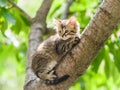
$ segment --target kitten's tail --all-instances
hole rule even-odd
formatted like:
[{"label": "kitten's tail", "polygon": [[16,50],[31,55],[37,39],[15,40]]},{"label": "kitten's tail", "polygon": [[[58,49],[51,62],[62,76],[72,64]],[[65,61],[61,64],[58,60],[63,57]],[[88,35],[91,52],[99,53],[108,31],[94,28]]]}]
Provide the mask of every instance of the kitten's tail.
[{"label": "kitten's tail", "polygon": [[57,78],[51,81],[50,80],[46,80],[46,82],[44,82],[48,85],[55,85],[60,83],[68,79],[69,77],[69,75],[65,75],[59,78]]}]

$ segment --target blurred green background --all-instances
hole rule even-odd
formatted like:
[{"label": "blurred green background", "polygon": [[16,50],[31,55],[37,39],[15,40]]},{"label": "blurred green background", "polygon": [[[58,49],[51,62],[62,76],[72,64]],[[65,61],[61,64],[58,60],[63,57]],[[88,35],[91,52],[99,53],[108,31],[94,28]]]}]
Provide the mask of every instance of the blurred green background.
[{"label": "blurred green background", "polygon": [[[29,34],[30,26],[29,22],[26,19],[21,13],[18,9],[14,8],[11,4],[6,1],[8,0],[0,0],[0,90],[22,90],[23,88],[25,76],[26,63],[27,55],[28,38]],[[77,81],[70,89],[71,90],[120,90],[120,25],[118,25],[111,36],[107,41],[104,46],[101,50],[99,54],[88,69]],[[89,22],[95,13],[102,0],[74,0],[74,1],[70,7],[69,12],[69,16],[74,15],[76,16],[80,24],[81,28],[81,33],[83,30]],[[54,17],[58,17],[59,19],[62,15],[64,7],[65,9],[65,4],[66,0],[54,0],[50,11],[48,15],[47,20],[48,26],[52,27],[54,26],[53,19]],[[32,17],[34,16],[37,10],[41,4],[42,0],[14,0],[15,4],[16,3]]]}]

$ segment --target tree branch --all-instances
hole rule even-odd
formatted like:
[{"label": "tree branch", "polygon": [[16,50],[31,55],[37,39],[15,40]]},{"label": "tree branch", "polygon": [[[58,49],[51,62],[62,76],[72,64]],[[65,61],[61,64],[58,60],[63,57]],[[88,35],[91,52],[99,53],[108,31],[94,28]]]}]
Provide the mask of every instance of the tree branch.
[{"label": "tree branch", "polygon": [[15,4],[12,0],[8,0],[8,2],[12,4],[12,6],[18,9],[26,18],[30,23],[32,23],[32,19],[25,11]]},{"label": "tree branch", "polygon": [[41,29],[44,34],[47,32],[46,25],[46,18],[50,8],[53,0],[43,0],[42,4],[38,10],[34,19],[34,22],[39,22],[41,24],[42,28],[43,29]]},{"label": "tree branch", "polygon": [[74,0],[67,0],[65,4],[65,7],[63,11],[62,18],[62,19],[66,19],[68,15],[70,6],[71,6]]},{"label": "tree branch", "polygon": [[[42,33],[43,35],[45,28],[46,30],[46,18],[49,10],[51,6],[53,0],[43,0],[42,4],[38,10],[35,17],[34,17],[33,21],[31,25],[31,28],[29,38],[28,54],[27,65],[26,76],[25,81],[24,90],[30,90],[28,89],[30,84],[36,84],[37,80],[37,77],[36,77],[31,69],[32,57],[32,56],[34,53],[39,44],[42,40]],[[34,87],[30,87],[31,89],[33,88],[37,88],[33,86]]]},{"label": "tree branch", "polygon": [[[54,86],[47,86],[40,81],[33,73],[31,70],[31,57],[33,54],[40,41],[41,35],[39,23],[36,23],[32,24],[31,28],[30,37],[30,42],[28,52],[27,72],[26,77],[26,81],[27,79],[24,89],[27,90],[63,90],[67,90],[75,81],[87,68],[93,60],[107,39],[111,34],[113,30],[117,25],[120,20],[120,12],[119,10],[120,6],[120,2],[117,0],[104,0],[104,1],[97,12],[95,16],[89,24],[82,34],[82,36],[80,44],[73,49],[71,53],[66,56],[63,62],[64,63],[61,63],[57,70],[58,75],[61,76],[67,74],[71,75],[70,76],[70,78],[64,82]],[[39,16],[38,14],[38,16],[36,15],[38,18]],[[43,0],[45,1],[47,0]],[[39,22],[41,22],[40,20]],[[65,68],[67,69],[64,69]]]},{"label": "tree branch", "polygon": [[[98,53],[99,53],[100,49],[104,44],[107,39],[111,34],[113,31],[113,30],[117,25],[120,20],[120,4],[119,0],[104,0],[97,12],[93,19],[91,21],[82,34],[81,41],[71,52],[71,53],[67,55],[64,59],[64,60],[60,65],[57,70],[58,76],[62,76],[67,74],[70,75],[70,78],[64,82],[61,83],[57,85],[52,86],[48,86],[43,83],[42,82],[42,81],[35,78],[34,79],[30,78],[28,79],[31,79],[31,82],[30,82],[26,85],[25,90],[68,90],[70,86],[74,83],[79,76],[83,74],[83,73],[88,67]],[[31,73],[30,75],[28,71],[28,76],[31,76],[32,78]],[[31,61],[30,57],[29,60]],[[30,64],[32,63],[30,62],[29,62]],[[30,46],[29,47],[30,49]]]}]

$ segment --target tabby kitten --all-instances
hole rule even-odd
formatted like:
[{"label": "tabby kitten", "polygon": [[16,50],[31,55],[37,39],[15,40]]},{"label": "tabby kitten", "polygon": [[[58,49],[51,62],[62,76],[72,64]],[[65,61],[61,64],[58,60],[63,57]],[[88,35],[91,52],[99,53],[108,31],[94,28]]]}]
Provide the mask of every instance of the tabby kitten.
[{"label": "tabby kitten", "polygon": [[69,75],[65,75],[61,77],[59,77],[57,76],[57,72],[55,72],[56,67],[60,64],[61,61],[62,63],[63,58],[69,53],[74,46],[78,44],[80,40],[79,29],[80,28],[76,19],[73,15],[70,19],[63,20],[55,19],[56,27],[56,31],[57,33],[46,40],[40,44],[35,53],[33,56],[32,63],[32,69],[35,74],[48,85],[54,85],[59,83],[65,80],[69,77]]}]

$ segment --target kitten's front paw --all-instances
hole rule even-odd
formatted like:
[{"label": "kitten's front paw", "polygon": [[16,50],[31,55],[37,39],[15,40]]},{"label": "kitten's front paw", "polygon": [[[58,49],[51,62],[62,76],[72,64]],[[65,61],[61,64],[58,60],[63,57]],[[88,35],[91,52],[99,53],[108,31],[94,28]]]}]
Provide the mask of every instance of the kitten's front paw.
[{"label": "kitten's front paw", "polygon": [[49,81],[53,80],[57,78],[57,75],[56,75],[54,70],[47,72],[40,72],[36,73],[38,77],[44,81],[48,80]]},{"label": "kitten's front paw", "polygon": [[57,75],[56,75],[54,70],[51,71],[51,73],[50,71],[48,75],[47,73],[47,77],[45,81],[45,84],[49,85],[53,84],[56,79],[58,78]]},{"label": "kitten's front paw", "polygon": [[57,77],[53,80],[52,81],[46,80],[46,84],[49,85],[55,85],[60,83],[66,80],[70,77],[69,75],[65,75],[61,77]]},{"label": "kitten's front paw", "polygon": [[74,43],[73,46],[77,45],[80,41],[80,38],[79,37],[75,37]]},{"label": "kitten's front paw", "polygon": [[57,77],[54,70],[53,70],[47,74],[46,80],[51,80],[49,81],[56,79]]},{"label": "kitten's front paw", "polygon": [[79,37],[75,37],[75,42],[78,43],[80,42],[80,38]]}]

